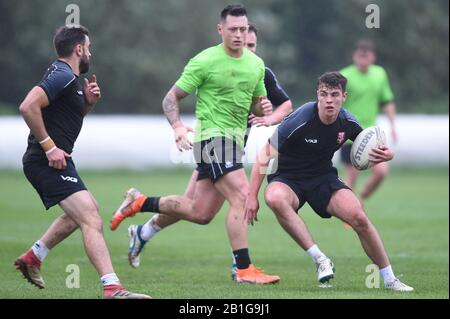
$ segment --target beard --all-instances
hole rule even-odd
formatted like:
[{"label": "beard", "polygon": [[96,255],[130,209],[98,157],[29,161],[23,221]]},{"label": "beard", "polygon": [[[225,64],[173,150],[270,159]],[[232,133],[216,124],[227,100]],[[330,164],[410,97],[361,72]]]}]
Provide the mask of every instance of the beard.
[{"label": "beard", "polygon": [[89,59],[84,55],[81,59],[79,64],[79,68],[80,74],[84,74],[88,72],[89,70]]}]

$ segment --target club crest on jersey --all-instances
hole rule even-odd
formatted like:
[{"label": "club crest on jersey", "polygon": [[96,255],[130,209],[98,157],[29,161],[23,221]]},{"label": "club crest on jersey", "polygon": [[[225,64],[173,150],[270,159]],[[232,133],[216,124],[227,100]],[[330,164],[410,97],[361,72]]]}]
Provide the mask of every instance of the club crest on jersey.
[{"label": "club crest on jersey", "polygon": [[342,144],[344,142],[345,138],[345,132],[338,132],[337,137],[337,142],[338,144]]}]

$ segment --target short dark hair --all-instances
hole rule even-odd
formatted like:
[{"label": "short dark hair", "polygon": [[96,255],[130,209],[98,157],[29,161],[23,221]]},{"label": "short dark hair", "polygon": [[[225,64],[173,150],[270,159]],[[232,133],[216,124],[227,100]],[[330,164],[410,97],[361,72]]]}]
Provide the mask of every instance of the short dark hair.
[{"label": "short dark hair", "polygon": [[317,83],[317,87],[318,89],[321,85],[325,85],[328,88],[338,88],[342,90],[344,93],[346,90],[347,82],[347,78],[342,75],[341,73],[337,72],[327,72],[320,76]]},{"label": "short dark hair", "polygon": [[71,55],[76,45],[80,44],[83,45],[85,44],[86,38],[89,34],[88,29],[82,26],[77,27],[73,27],[61,26],[56,32],[54,38],[54,46],[58,57],[67,57]]},{"label": "short dark hair", "polygon": [[356,42],[355,49],[355,51],[362,50],[360,51],[369,52],[375,52],[375,45],[373,41],[369,39],[360,39],[360,40]]},{"label": "short dark hair", "polygon": [[257,37],[258,35],[258,31],[254,23],[249,22],[248,29],[249,34],[250,32],[254,32]]},{"label": "short dark hair", "polygon": [[228,15],[235,16],[233,17],[247,16],[247,12],[244,6],[239,4],[237,5],[229,5],[223,9],[220,16],[222,21],[225,21]]}]

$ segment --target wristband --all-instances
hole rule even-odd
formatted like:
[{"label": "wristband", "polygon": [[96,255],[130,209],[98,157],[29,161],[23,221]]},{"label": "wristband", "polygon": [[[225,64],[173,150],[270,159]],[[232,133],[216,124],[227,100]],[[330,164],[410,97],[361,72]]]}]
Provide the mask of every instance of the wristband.
[{"label": "wristband", "polygon": [[48,137],[38,143],[42,144],[50,140],[51,138],[48,136],[46,136]]},{"label": "wristband", "polygon": [[54,150],[55,147],[56,149],[56,146],[53,140],[48,136],[48,137],[43,140],[39,142],[42,148],[47,155],[48,153],[46,152],[50,152],[49,153]]},{"label": "wristband", "polygon": [[45,151],[45,154],[48,155],[52,152],[58,147],[54,146],[52,148],[47,151]]}]

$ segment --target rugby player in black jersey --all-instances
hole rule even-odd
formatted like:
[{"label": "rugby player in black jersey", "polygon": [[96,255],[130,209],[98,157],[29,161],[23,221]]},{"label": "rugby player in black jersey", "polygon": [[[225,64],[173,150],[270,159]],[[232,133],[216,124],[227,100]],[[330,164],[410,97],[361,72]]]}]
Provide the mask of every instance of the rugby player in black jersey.
[{"label": "rugby player in black jersey", "polygon": [[88,30],[83,27],[63,27],[58,29],[54,37],[54,42],[57,58],[50,66],[39,84],[30,91],[20,106],[20,111],[30,130],[27,149],[23,157],[23,168],[25,175],[39,195],[46,209],[56,205],[60,206],[63,212],[51,225],[40,239],[26,252],[15,261],[15,265],[29,282],[42,289],[46,286],[39,269],[49,251],[79,228],[82,234],[86,252],[91,262],[98,272],[103,289],[103,297],[122,299],[148,299],[148,295],[133,293],[125,290],[114,271],[102,231],[102,220],[99,214],[97,202],[88,190],[78,174],[71,156],[75,142],[81,130],[84,116],[91,110],[101,97],[101,92],[94,74],[89,82],[86,78],[80,83],[79,75],[88,72],[91,55],[90,48],[91,44]]},{"label": "rugby player in black jersey", "polygon": [[[346,111],[342,106],[347,96],[346,89],[347,79],[338,72],[328,72],[319,78],[317,88],[317,101],[305,104],[287,117],[278,127],[261,152],[252,170],[249,195],[246,204],[245,213],[249,224],[256,220],[259,207],[258,194],[271,159],[277,160],[276,171],[268,175],[268,185],[265,191],[265,201],[275,214],[280,224],[299,246],[311,256],[317,268],[319,282],[328,282],[334,275],[334,266],[330,259],[321,251],[313,240],[305,224],[297,213],[306,202],[322,218],[336,217],[349,224],[355,230],[368,257],[377,265],[384,280],[385,288],[396,291],[410,291],[414,290],[395,277],[382,241],[377,231],[368,218],[360,202],[351,189],[340,180],[332,162],[333,155],[349,139],[353,141],[363,129],[353,115]],[[369,152],[371,160],[375,163],[387,162],[393,158],[393,152],[385,145]]]}]

